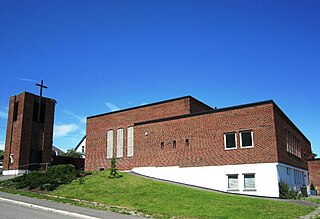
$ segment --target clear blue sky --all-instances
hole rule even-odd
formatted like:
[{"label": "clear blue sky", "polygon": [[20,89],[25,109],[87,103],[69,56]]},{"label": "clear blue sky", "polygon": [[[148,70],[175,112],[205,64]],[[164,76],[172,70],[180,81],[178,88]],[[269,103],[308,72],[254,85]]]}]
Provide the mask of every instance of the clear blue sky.
[{"label": "clear blue sky", "polygon": [[142,0],[114,1],[58,1],[30,1],[1,0],[0,8],[0,148],[4,146],[8,102],[10,96],[26,91],[38,94],[39,90],[34,84],[42,79],[49,88],[44,91],[44,95],[57,100],[55,122],[54,145],[64,149],[74,148],[85,133],[85,117],[93,115],[187,95],[191,95],[211,106],[225,107],[265,100],[273,99],[307,137],[312,143],[314,152],[320,154],[320,87],[320,1],[284,1],[242,1],[204,1],[200,0],[188,1],[161,0],[157,1]]}]

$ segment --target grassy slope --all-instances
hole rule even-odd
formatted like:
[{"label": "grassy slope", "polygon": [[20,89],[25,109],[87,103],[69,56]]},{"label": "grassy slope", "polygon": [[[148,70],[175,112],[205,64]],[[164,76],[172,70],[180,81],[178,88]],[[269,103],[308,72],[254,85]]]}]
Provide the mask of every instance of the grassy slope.
[{"label": "grassy slope", "polygon": [[117,179],[108,179],[104,170],[86,178],[83,184],[76,181],[68,185],[61,186],[51,194],[67,197],[99,202],[115,206],[124,206],[147,214],[156,215],[159,217],[171,217],[176,216],[186,218],[283,218],[295,218],[301,215],[305,215],[315,208],[269,200],[209,192],[169,184],[139,177],[123,173],[124,177]]}]

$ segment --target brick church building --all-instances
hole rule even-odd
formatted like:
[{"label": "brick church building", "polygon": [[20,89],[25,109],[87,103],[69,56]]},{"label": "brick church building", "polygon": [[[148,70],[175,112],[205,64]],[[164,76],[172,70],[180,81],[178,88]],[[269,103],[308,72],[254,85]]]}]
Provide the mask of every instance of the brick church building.
[{"label": "brick church building", "polygon": [[190,96],[179,98],[93,116],[87,118],[86,147],[86,153],[85,170],[96,170],[109,168],[110,160],[113,156],[117,158],[117,167],[121,170],[130,170],[142,175],[226,192],[271,197],[279,197],[279,181],[285,182],[291,187],[298,190],[305,185],[309,186],[308,167],[308,158],[312,158],[311,144],[305,136],[272,100],[219,109],[213,108]]},{"label": "brick church building", "polygon": [[24,91],[23,93],[10,97],[6,137],[4,162],[3,165],[3,175],[14,175],[45,167],[51,162],[52,152],[53,127],[54,117],[54,112],[56,101],[52,99],[38,96]]}]

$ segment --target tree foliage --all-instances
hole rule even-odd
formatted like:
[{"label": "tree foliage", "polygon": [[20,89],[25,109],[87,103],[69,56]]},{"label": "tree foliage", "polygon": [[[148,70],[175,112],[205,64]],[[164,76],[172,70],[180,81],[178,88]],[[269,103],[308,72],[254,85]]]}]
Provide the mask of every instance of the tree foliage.
[{"label": "tree foliage", "polygon": [[113,157],[110,162],[111,166],[111,168],[109,168],[109,176],[107,177],[112,178],[118,178],[123,176],[118,173],[118,169],[116,167],[116,159]]},{"label": "tree foliage", "polygon": [[4,158],[4,151],[2,150],[0,150],[0,160],[3,160]]},{"label": "tree foliage", "polygon": [[78,152],[74,149],[70,149],[65,153],[61,155],[65,157],[82,158],[82,154]]}]

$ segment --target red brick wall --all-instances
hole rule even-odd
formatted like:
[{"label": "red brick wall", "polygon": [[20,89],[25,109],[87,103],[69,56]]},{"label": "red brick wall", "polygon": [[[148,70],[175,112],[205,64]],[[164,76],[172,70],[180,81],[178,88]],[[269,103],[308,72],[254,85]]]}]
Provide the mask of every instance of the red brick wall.
[{"label": "red brick wall", "polygon": [[319,191],[320,187],[320,159],[316,159],[312,160],[309,160],[308,163],[309,173],[310,183],[313,183],[318,189]]},{"label": "red brick wall", "polygon": [[[116,155],[116,130],[124,127],[124,157],[117,160],[118,169],[130,169],[134,167],[153,166],[176,166],[185,167],[240,164],[281,162],[287,164],[306,169],[305,161],[300,159],[295,161],[283,155],[283,142],[278,140],[283,138],[283,127],[295,129],[292,124],[282,117],[281,110],[271,101],[226,109],[206,111],[211,108],[190,98],[186,98],[175,101],[157,105],[94,117],[89,118],[87,122],[87,148],[85,170],[96,170],[101,167],[108,168],[110,163],[106,158],[106,134],[111,128],[114,132],[114,155]],[[240,148],[240,131],[253,131],[254,148]],[[134,156],[128,158],[126,153],[127,147],[127,129],[130,125],[134,127]],[[238,149],[225,150],[224,134],[228,132],[236,132]],[[310,145],[301,132],[296,131],[303,150],[310,150]],[[187,115],[193,110],[203,113]],[[161,142],[164,142],[164,150],[161,149]],[[187,138],[190,146],[185,146]],[[173,147],[173,141],[176,141],[176,148]],[[161,119],[171,116],[176,116],[166,119]]]},{"label": "red brick wall", "polygon": [[[273,114],[273,103],[252,107],[223,111],[185,118],[155,123],[140,125],[135,126],[135,166],[178,166],[185,167],[219,165],[242,164],[277,162],[277,152]],[[252,130],[253,134],[254,148],[240,148],[240,140],[239,131]],[[238,148],[234,150],[225,150],[224,141],[224,132],[237,132],[237,142]],[[189,139],[189,147],[185,147],[185,139]],[[164,150],[161,149],[161,142],[165,142]],[[176,140],[176,149],[173,148],[173,140]]]},{"label": "red brick wall", "polygon": [[[311,147],[310,143],[304,136],[296,127],[284,114],[278,107],[275,107],[275,117],[276,131],[278,151],[278,158],[279,162],[296,167],[307,170],[308,168],[308,159],[310,159],[312,155]],[[287,142],[286,129],[298,140],[298,144],[301,149],[301,158],[298,157],[288,152],[287,151]]]},{"label": "red brick wall", "polygon": [[[42,158],[42,163],[51,163],[51,156],[53,132],[54,111],[55,103],[53,100],[46,98],[42,98],[42,103],[46,102],[45,122],[40,124],[36,122],[33,122],[33,113],[34,101],[38,102],[39,97],[35,95],[26,92],[10,98],[9,107],[7,127],[6,142],[4,165],[4,170],[8,170],[8,167],[12,170],[17,170],[19,166],[22,169],[28,169],[28,165],[29,163],[31,144],[34,148],[43,149]],[[13,116],[14,102],[19,100],[18,117],[16,121],[12,123]],[[14,163],[8,166],[9,160],[9,155],[14,154]],[[13,126],[12,139],[11,136],[12,124]],[[11,149],[10,146],[10,141],[11,143]]]},{"label": "red brick wall", "polygon": [[[114,155],[116,155],[116,133],[117,129],[122,128],[124,129],[124,151],[123,153],[124,157],[118,160],[118,166],[122,169],[131,169],[137,156],[127,157],[127,128],[134,125],[134,123],[139,122],[176,116],[190,113],[190,101],[191,97],[184,97],[186,98],[181,98],[170,101],[166,101],[155,104],[148,105],[127,110],[123,110],[119,112],[110,113],[87,118],[86,143],[86,151],[85,170],[96,170],[102,167],[107,169],[109,166],[109,162],[106,158],[106,135],[108,130],[114,130]],[[197,110],[208,109],[203,105],[197,108]],[[198,104],[197,102],[192,104]]]}]

